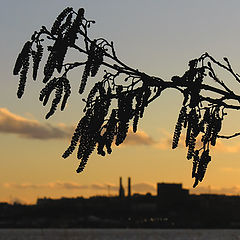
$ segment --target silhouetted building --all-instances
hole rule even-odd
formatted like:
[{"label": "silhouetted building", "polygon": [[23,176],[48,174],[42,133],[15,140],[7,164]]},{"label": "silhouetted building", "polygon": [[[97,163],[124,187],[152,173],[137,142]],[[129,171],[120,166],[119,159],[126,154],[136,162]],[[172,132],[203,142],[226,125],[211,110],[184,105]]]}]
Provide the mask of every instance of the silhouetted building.
[{"label": "silhouetted building", "polygon": [[184,189],[182,188],[182,184],[168,183],[157,183],[157,196],[160,197],[168,198],[177,197],[185,197],[189,195],[189,191],[188,189]]},{"label": "silhouetted building", "polygon": [[172,228],[210,228],[208,229],[219,228],[223,229],[230,228],[234,228],[239,229],[240,225],[240,196],[235,196],[219,195],[213,194],[189,195],[188,189],[182,189],[182,184],[168,183],[157,183],[157,196],[153,196],[149,193],[145,194],[141,194],[137,193],[131,194],[131,177],[128,178],[128,191],[127,195],[132,197],[131,199],[124,197],[124,190],[121,177],[120,176],[119,196],[95,196],[87,198],[80,197],[55,199],[47,198],[38,199],[36,205],[28,205],[0,203],[0,228],[74,228]]},{"label": "silhouetted building", "polygon": [[125,197],[125,193],[122,183],[122,177],[120,177],[119,188],[119,196],[120,198],[124,198]]},{"label": "silhouetted building", "polygon": [[131,197],[131,179],[132,178],[128,177],[128,197]]}]

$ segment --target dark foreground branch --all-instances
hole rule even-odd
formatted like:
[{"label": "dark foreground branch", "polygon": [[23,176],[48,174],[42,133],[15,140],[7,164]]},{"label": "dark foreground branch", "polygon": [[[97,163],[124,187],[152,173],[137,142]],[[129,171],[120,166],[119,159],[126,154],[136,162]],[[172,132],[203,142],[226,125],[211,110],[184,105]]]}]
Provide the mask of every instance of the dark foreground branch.
[{"label": "dark foreground branch", "polygon": [[[60,13],[50,30],[43,26],[39,31],[34,32],[30,40],[26,42],[18,57],[13,71],[14,75],[20,74],[20,80],[17,95],[20,99],[24,93],[31,57],[33,61],[33,79],[36,80],[44,49],[43,43],[47,41],[48,56],[43,70],[45,87],[41,90],[39,99],[46,105],[54,92],[54,95],[50,109],[46,116],[48,118],[53,115],[59,104],[64,109],[71,94],[71,83],[67,73],[76,68],[83,67],[82,75],[79,86],[79,94],[83,93],[90,78],[95,78],[102,66],[106,68],[104,74],[100,80],[94,79],[96,83],[89,92],[88,96],[85,100],[84,116],[80,120],[73,135],[70,145],[63,155],[65,159],[73,152],[78,144],[77,156],[80,162],[77,172],[82,172],[89,158],[96,147],[98,154],[103,156],[112,152],[112,144],[119,145],[125,141],[131,123],[134,132],[137,132],[139,120],[144,116],[144,112],[150,103],[161,96],[162,92],[168,89],[174,89],[180,92],[183,97],[182,105],[175,128],[172,145],[172,149],[177,148],[182,129],[186,129],[185,143],[187,150],[187,159],[192,160],[192,177],[195,178],[194,187],[203,180],[208,164],[211,160],[210,148],[216,145],[217,138],[230,138],[240,135],[240,133],[236,133],[230,136],[219,136],[226,109],[240,110],[240,96],[216,75],[216,70],[221,69],[227,72],[235,80],[240,83],[239,75],[233,70],[228,59],[224,57],[224,63],[215,60],[210,54],[206,53],[196,59],[189,61],[188,68],[182,76],[174,76],[168,81],[147,74],[129,66],[118,58],[113,43],[102,38],[90,39],[88,31],[94,21],[85,19],[83,7],[76,12],[69,6]],[[65,63],[65,57],[71,48],[78,51],[80,55],[84,55],[86,59],[80,62]],[[201,135],[201,147],[197,149],[195,139]]]}]

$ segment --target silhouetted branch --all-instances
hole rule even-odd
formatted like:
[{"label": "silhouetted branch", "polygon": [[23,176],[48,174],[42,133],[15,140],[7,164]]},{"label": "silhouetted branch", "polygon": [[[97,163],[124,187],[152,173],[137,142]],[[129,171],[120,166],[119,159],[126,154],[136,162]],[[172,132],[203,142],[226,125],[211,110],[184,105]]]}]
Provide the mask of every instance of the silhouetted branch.
[{"label": "silhouetted branch", "polygon": [[[236,133],[230,136],[219,136],[226,109],[240,110],[240,97],[222,80],[217,75],[216,70],[220,69],[225,71],[240,84],[240,77],[232,68],[228,59],[224,57],[225,65],[207,53],[189,62],[187,71],[181,76],[174,76],[168,81],[155,76],[151,76],[128,65],[118,58],[113,42],[109,42],[105,38],[90,39],[88,32],[94,21],[85,19],[84,9],[80,8],[77,12],[68,7],[60,13],[49,31],[44,25],[39,31],[35,31],[31,38],[24,46],[18,57],[13,72],[14,76],[20,74],[19,86],[17,94],[20,99],[24,92],[31,56],[33,60],[33,79],[37,79],[37,74],[44,50],[44,42],[48,42],[47,50],[49,55],[43,69],[44,77],[43,81],[45,85],[40,94],[40,99],[45,107],[51,94],[55,93],[50,109],[45,118],[52,116],[61,102],[61,111],[65,108],[67,101],[71,94],[71,83],[68,77],[68,73],[75,68],[83,67],[82,77],[78,87],[81,95],[85,90],[89,78],[94,78],[103,65],[105,68],[103,78],[97,81],[90,91],[85,101],[84,115],[77,125],[69,147],[63,155],[64,158],[68,157],[78,145],[77,156],[81,161],[77,172],[82,172],[90,156],[97,146],[97,154],[104,156],[106,148],[108,155],[112,152],[111,146],[115,140],[115,145],[120,145],[126,139],[130,124],[134,125],[132,131],[137,132],[139,120],[144,116],[144,112],[150,103],[161,96],[162,92],[167,89],[175,89],[183,95],[183,102],[174,132],[172,148],[177,148],[182,131],[186,131],[185,144],[187,148],[187,159],[193,161],[192,177],[195,178],[194,187],[203,180],[208,163],[211,161],[210,148],[216,145],[217,138],[230,138],[240,135],[240,133]],[[64,63],[65,57],[70,49],[74,49],[86,57],[85,61]],[[201,137],[201,147],[196,149],[196,137]],[[210,78],[214,81],[205,81]],[[79,44],[80,39],[84,44]]]},{"label": "silhouetted branch", "polygon": [[228,139],[236,137],[240,135],[240,132],[236,133],[232,135],[227,136],[221,135],[219,135],[216,137],[221,138]]},{"label": "silhouetted branch", "polygon": [[234,72],[228,59],[229,58],[224,57],[223,59],[227,64],[227,66],[226,66],[218,61],[216,60],[211,56],[207,53],[206,53],[201,56],[204,58],[209,58],[212,62],[216,64],[220,67],[226,70],[232,74],[237,81],[239,83],[240,83],[240,79],[238,74]]}]

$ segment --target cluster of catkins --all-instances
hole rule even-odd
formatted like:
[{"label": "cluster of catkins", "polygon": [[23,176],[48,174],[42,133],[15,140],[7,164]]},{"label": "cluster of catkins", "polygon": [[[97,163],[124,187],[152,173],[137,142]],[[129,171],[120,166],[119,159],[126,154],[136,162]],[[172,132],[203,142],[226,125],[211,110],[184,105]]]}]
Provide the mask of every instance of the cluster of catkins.
[{"label": "cluster of catkins", "polygon": [[53,74],[55,69],[60,73],[62,69],[64,59],[67,52],[68,48],[74,45],[77,38],[77,34],[80,30],[84,16],[84,9],[82,8],[79,9],[76,18],[72,21],[73,9],[71,8],[67,8],[61,12],[54,23],[51,29],[51,34],[55,41],[53,45],[48,47],[48,49],[50,52],[48,57],[47,62],[44,67],[44,77],[43,82],[46,83],[50,79]]},{"label": "cluster of catkins", "polygon": [[24,92],[25,87],[26,83],[27,75],[29,69],[30,61],[30,56],[32,56],[33,60],[33,79],[35,80],[37,76],[37,73],[39,66],[43,53],[43,48],[39,41],[36,45],[37,50],[36,51],[32,49],[33,42],[31,41],[27,41],[24,45],[22,50],[18,56],[14,67],[13,73],[14,75],[18,75],[20,71],[20,79],[17,94],[18,98],[21,98]]},{"label": "cluster of catkins", "polygon": [[[76,172],[82,172],[88,160],[88,159],[96,146],[98,155],[106,156],[105,147],[108,154],[111,154],[112,150],[112,145],[115,139],[115,145],[119,145],[124,142],[128,132],[130,120],[133,119],[133,128],[135,133],[137,130],[138,118],[143,116],[144,110],[148,104],[148,100],[151,95],[151,89],[147,86],[143,86],[133,90],[128,90],[124,91],[122,86],[117,86],[115,92],[114,88],[109,87],[105,90],[103,82],[97,82],[91,90],[86,101],[85,114],[79,123],[72,138],[71,143],[67,150],[63,153],[63,158],[67,158],[74,150],[79,143],[77,156],[81,161],[79,166]],[[113,98],[117,98],[117,108],[110,108],[111,103]],[[107,119],[108,112],[110,113]]]},{"label": "cluster of catkins", "polygon": [[84,16],[84,9],[82,8],[79,9],[75,19],[73,19],[73,9],[68,7],[61,12],[55,21],[50,32],[43,26],[39,32],[34,32],[31,38],[31,40],[26,42],[16,61],[13,72],[14,75],[18,75],[20,71],[20,79],[17,94],[18,97],[21,98],[24,92],[28,72],[30,63],[30,56],[32,56],[33,64],[33,77],[34,81],[37,77],[38,68],[43,55],[43,47],[41,43],[44,40],[39,38],[43,34],[47,34],[49,39],[54,40],[54,44],[52,46],[48,46],[49,54],[47,61],[44,67],[44,77],[43,82],[47,83],[52,76],[55,69],[60,73],[62,69],[65,56],[67,52],[68,47],[73,46],[77,38],[77,34],[80,30]]},{"label": "cluster of catkins", "polygon": [[[99,93],[94,100],[92,98],[92,101],[86,109],[85,114],[78,124],[74,134],[72,138],[71,143],[67,150],[64,152],[63,157],[64,158],[68,157],[74,150],[79,141],[78,153],[77,154],[78,159],[81,159],[81,162],[76,172],[81,172],[84,168],[87,162],[89,157],[93,151],[97,143],[100,142],[100,138],[102,129],[101,128],[103,124],[111,103],[111,91],[110,87],[106,92],[102,83],[97,83],[94,88],[95,94]],[[90,97],[93,98],[93,90]]]},{"label": "cluster of catkins", "polygon": [[[44,40],[39,38],[43,34],[47,34],[49,39],[54,40],[53,46],[48,46],[49,54],[44,69],[44,77],[43,82],[47,83],[40,93],[40,101],[43,101],[43,106],[47,103],[51,93],[55,90],[55,98],[53,99],[51,108],[45,117],[48,118],[54,114],[57,106],[61,101],[63,93],[64,94],[61,106],[61,110],[63,110],[70,95],[71,91],[69,82],[65,74],[61,77],[51,79],[55,69],[56,69],[59,74],[62,70],[64,59],[67,52],[68,48],[74,45],[77,38],[77,33],[81,33],[80,28],[83,24],[84,14],[84,9],[80,8],[77,13],[75,18],[73,18],[74,10],[69,7],[62,11],[56,19],[50,31],[49,31],[43,26],[40,32],[36,32],[32,35],[31,40],[26,42],[16,61],[13,72],[15,76],[20,73],[20,80],[17,95],[20,99],[24,92],[28,72],[30,63],[30,56],[32,56],[33,62],[33,79],[36,80],[40,62],[43,55],[43,47],[41,43]],[[84,91],[87,79],[90,75],[93,77],[97,74],[99,68],[103,61],[104,49],[96,44],[95,40],[91,42],[88,52],[88,58],[86,62],[81,81],[79,93]]]},{"label": "cluster of catkins", "polygon": [[71,87],[69,81],[66,77],[67,76],[61,76],[63,77],[55,78],[54,78],[47,83],[40,93],[39,100],[42,101],[44,106],[46,105],[52,92],[55,90],[55,97],[52,102],[52,105],[49,111],[46,116],[46,120],[47,119],[52,115],[55,113],[57,106],[60,102],[62,98],[63,92],[64,94],[61,106],[61,111],[63,111],[65,107],[67,101],[71,93]]},{"label": "cluster of catkins", "polygon": [[92,41],[94,42],[91,42],[90,48],[89,50],[88,57],[83,73],[79,90],[80,95],[82,92],[83,94],[87,81],[88,78],[91,74],[91,78],[92,77],[96,76],[97,73],[99,68],[103,61],[104,51],[104,49],[96,44],[96,40]]},{"label": "cluster of catkins", "polygon": [[[208,164],[211,160],[211,156],[209,154],[209,145],[215,146],[218,133],[220,132],[222,123],[222,117],[220,117],[220,108],[216,106],[206,107],[201,110],[197,107],[191,108],[189,112],[187,111],[187,107],[183,106],[180,111],[180,112],[175,128],[172,145],[173,149],[177,147],[180,139],[181,132],[183,127],[186,128],[186,133],[185,144],[188,148],[187,157],[188,160],[193,159],[192,176],[195,180],[193,187],[197,186],[199,181],[203,180]],[[202,146],[200,149],[196,150],[196,141],[201,132],[202,134],[201,140]],[[202,116],[201,111],[204,112],[203,117]]]}]

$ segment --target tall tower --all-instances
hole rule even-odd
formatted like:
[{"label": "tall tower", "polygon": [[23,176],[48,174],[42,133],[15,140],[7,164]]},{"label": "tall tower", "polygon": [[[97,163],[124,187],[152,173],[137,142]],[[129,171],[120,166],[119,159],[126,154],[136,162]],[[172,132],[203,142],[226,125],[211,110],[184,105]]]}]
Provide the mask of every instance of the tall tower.
[{"label": "tall tower", "polygon": [[125,197],[125,193],[122,183],[122,177],[120,177],[119,188],[119,198],[124,198]]},{"label": "tall tower", "polygon": [[130,199],[131,195],[131,179],[132,178],[128,177],[128,196]]}]

